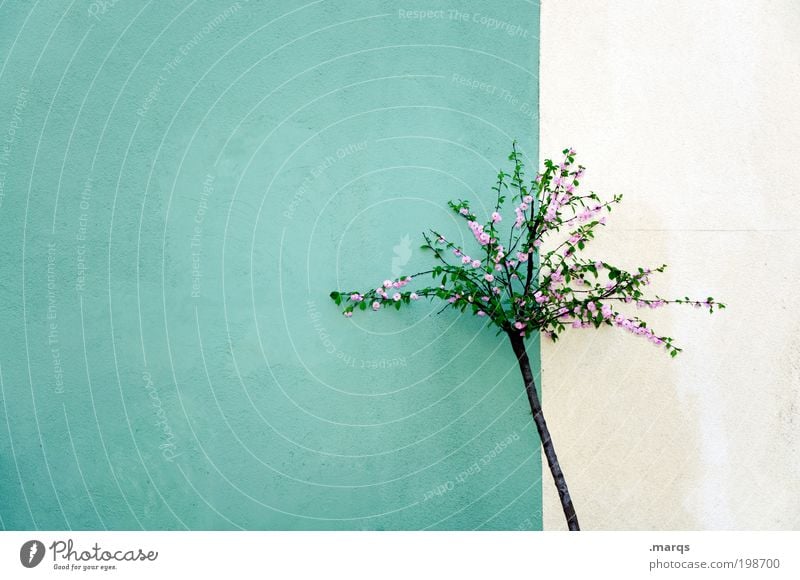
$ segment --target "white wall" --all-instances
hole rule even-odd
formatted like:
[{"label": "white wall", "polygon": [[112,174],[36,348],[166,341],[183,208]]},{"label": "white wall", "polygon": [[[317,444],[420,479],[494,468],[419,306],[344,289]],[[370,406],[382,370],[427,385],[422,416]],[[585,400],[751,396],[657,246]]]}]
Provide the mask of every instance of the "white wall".
[{"label": "white wall", "polygon": [[[679,1],[613,1],[545,0],[542,7],[541,74],[541,155],[552,156],[571,145],[588,169],[584,185],[602,194],[624,193],[625,199],[592,249],[627,266],[670,264],[657,289],[679,295],[712,296],[727,303],[728,309],[710,317],[707,313],[679,307],[647,317],[686,349],[674,361],[644,341],[612,329],[577,331],[542,350],[545,411],[584,529],[800,529],[800,251],[798,244],[800,167],[800,3],[791,0]],[[545,529],[565,528],[550,474],[544,479]]]}]

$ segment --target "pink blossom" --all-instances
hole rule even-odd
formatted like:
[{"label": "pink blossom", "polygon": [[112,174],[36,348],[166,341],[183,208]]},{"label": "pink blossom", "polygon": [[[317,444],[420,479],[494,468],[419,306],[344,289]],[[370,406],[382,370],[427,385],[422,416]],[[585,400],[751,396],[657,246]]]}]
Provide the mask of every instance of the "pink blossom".
[{"label": "pink blossom", "polygon": [[353,313],[352,311],[347,311],[343,313],[345,317],[352,317]]},{"label": "pink blossom", "polygon": [[521,262],[526,262],[528,259],[529,255],[526,253],[521,252],[517,252],[516,256],[520,263]]},{"label": "pink blossom", "polygon": [[597,308],[594,302],[588,302],[586,306],[587,310],[588,310],[593,313],[595,312]]},{"label": "pink blossom", "polygon": [[372,303],[372,309],[376,311],[380,309],[381,305],[380,302],[376,301]]},{"label": "pink blossom", "polygon": [[350,297],[351,301],[358,302],[364,299],[363,298],[359,293],[352,293]]},{"label": "pink blossom", "polygon": [[465,255],[464,255],[461,260],[463,264],[468,264],[471,262],[471,258],[469,256]]},{"label": "pink blossom", "polygon": [[467,208],[461,208],[459,211],[460,214],[465,216],[469,214],[469,212]]},{"label": "pink blossom", "polygon": [[401,294],[399,293],[395,293],[392,297],[394,301],[399,301],[401,298]]},{"label": "pink blossom", "polygon": [[482,296],[481,299],[482,301],[487,302],[491,299],[490,298],[489,296]]},{"label": "pink blossom", "polygon": [[393,282],[390,280],[386,280],[383,282],[383,286],[387,288],[392,287]]},{"label": "pink blossom", "polygon": [[471,264],[473,268],[477,268],[481,266],[481,264],[480,260],[476,260],[478,259],[474,260],[473,260]]},{"label": "pink blossom", "polygon": [[498,223],[502,220],[502,216],[497,212],[493,212],[491,215],[491,221],[494,223]]},{"label": "pink blossom", "polygon": [[491,282],[495,280],[494,275],[490,274],[486,274],[484,277],[485,280],[489,282]]},{"label": "pink blossom", "polygon": [[486,315],[486,313],[482,310],[478,310],[476,314],[478,315],[476,316],[480,316],[482,317]]},{"label": "pink blossom", "polygon": [[535,300],[538,304],[542,304],[548,300],[547,296],[543,295],[541,291],[537,291],[534,295]]},{"label": "pink blossom", "polygon": [[412,292],[409,297],[412,300],[418,300],[419,298],[418,294],[414,292]]},{"label": "pink blossom", "polygon": [[533,199],[533,197],[529,195],[527,195],[523,197],[523,202],[528,204],[532,203]]},{"label": "pink blossom", "polygon": [[520,321],[516,321],[514,324],[514,327],[519,330],[521,330],[525,328],[526,326],[526,324]]},{"label": "pink blossom", "polygon": [[520,228],[524,221],[525,221],[525,217],[523,213],[518,206],[516,209],[515,207],[515,212],[516,216],[515,225],[516,228]]}]

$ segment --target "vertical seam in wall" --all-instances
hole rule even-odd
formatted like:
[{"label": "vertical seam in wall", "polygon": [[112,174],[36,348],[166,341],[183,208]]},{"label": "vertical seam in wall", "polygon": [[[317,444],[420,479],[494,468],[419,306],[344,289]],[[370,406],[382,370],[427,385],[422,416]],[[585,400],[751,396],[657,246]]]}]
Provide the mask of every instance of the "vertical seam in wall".
[{"label": "vertical seam in wall", "polygon": [[[535,40],[536,62],[535,77],[536,112],[534,126],[536,148],[535,171],[538,172],[539,160],[541,156],[541,69],[542,28],[542,2],[539,0],[536,5],[538,28]],[[538,371],[538,380],[540,399],[544,405],[544,395],[543,372],[541,354],[541,334],[535,342],[536,347],[534,355],[534,361],[535,367]],[[540,446],[539,451],[539,461],[542,467],[540,474],[538,496],[540,500],[540,517],[541,528],[543,532],[545,519],[544,508],[544,462],[542,458],[542,451]],[[538,263],[538,250],[536,258]]]}]

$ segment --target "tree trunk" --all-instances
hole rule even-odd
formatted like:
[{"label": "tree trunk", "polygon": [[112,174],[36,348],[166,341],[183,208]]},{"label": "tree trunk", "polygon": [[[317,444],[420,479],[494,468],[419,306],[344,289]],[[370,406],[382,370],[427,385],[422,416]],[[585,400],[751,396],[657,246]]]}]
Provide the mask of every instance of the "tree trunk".
[{"label": "tree trunk", "polygon": [[530,364],[525,347],[524,338],[511,331],[509,335],[512,346],[520,367],[533,417],[534,422],[537,428],[545,455],[559,495],[569,530],[574,531],[580,530],[579,524],[565,478],[561,469],[542,410]]}]

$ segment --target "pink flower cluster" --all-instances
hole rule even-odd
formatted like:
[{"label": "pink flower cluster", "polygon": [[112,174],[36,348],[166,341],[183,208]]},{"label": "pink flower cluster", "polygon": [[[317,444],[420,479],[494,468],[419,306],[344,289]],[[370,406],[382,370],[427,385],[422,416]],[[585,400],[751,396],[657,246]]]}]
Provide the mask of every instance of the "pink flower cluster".
[{"label": "pink flower cluster", "polygon": [[564,281],[564,276],[562,272],[561,267],[551,273],[549,277],[551,281],[550,284],[551,288],[556,284],[560,283]]},{"label": "pink flower cluster", "polygon": [[533,197],[529,195],[524,196],[520,204],[514,210],[516,215],[515,226],[516,228],[520,228],[525,221],[525,212],[529,209],[530,205],[533,201]]},{"label": "pink flower cluster", "polygon": [[[553,182],[554,190],[551,196],[544,218],[546,222],[551,223],[555,221],[559,210],[570,201],[573,192],[575,188],[572,180],[559,176]],[[560,169],[564,170],[570,164],[565,162],[560,165]],[[574,175],[574,179],[578,179],[583,171],[579,171]],[[558,189],[563,187],[565,192],[559,196]]]},{"label": "pink flower cluster", "polygon": [[[404,287],[412,281],[412,276],[407,276],[397,281],[386,280],[374,291],[382,298],[388,300],[389,296],[385,289],[391,288],[398,289]],[[393,300],[399,300],[399,298],[394,298],[394,296],[400,296],[397,292],[393,296]],[[373,303],[373,309],[377,310],[374,305],[377,303]]]},{"label": "pink flower cluster", "polygon": [[[596,205],[589,208],[586,208],[577,216],[580,221],[587,221],[601,211],[602,206]],[[600,222],[604,224],[605,222],[605,218],[601,218]]]},{"label": "pink flower cluster", "polygon": [[620,314],[617,314],[614,319],[614,324],[636,335],[642,336],[654,344],[659,345],[663,344],[664,342],[661,338],[655,335],[652,329],[642,326],[639,321],[628,319]]},{"label": "pink flower cluster", "polygon": [[468,225],[470,229],[473,233],[478,242],[483,246],[487,245],[491,240],[491,236],[484,231],[484,227],[476,221],[469,221]]},{"label": "pink flower cluster", "polygon": [[666,301],[660,299],[658,300],[652,301],[638,300],[635,305],[639,308],[650,307],[648,308],[654,309],[662,307],[666,305]]}]

